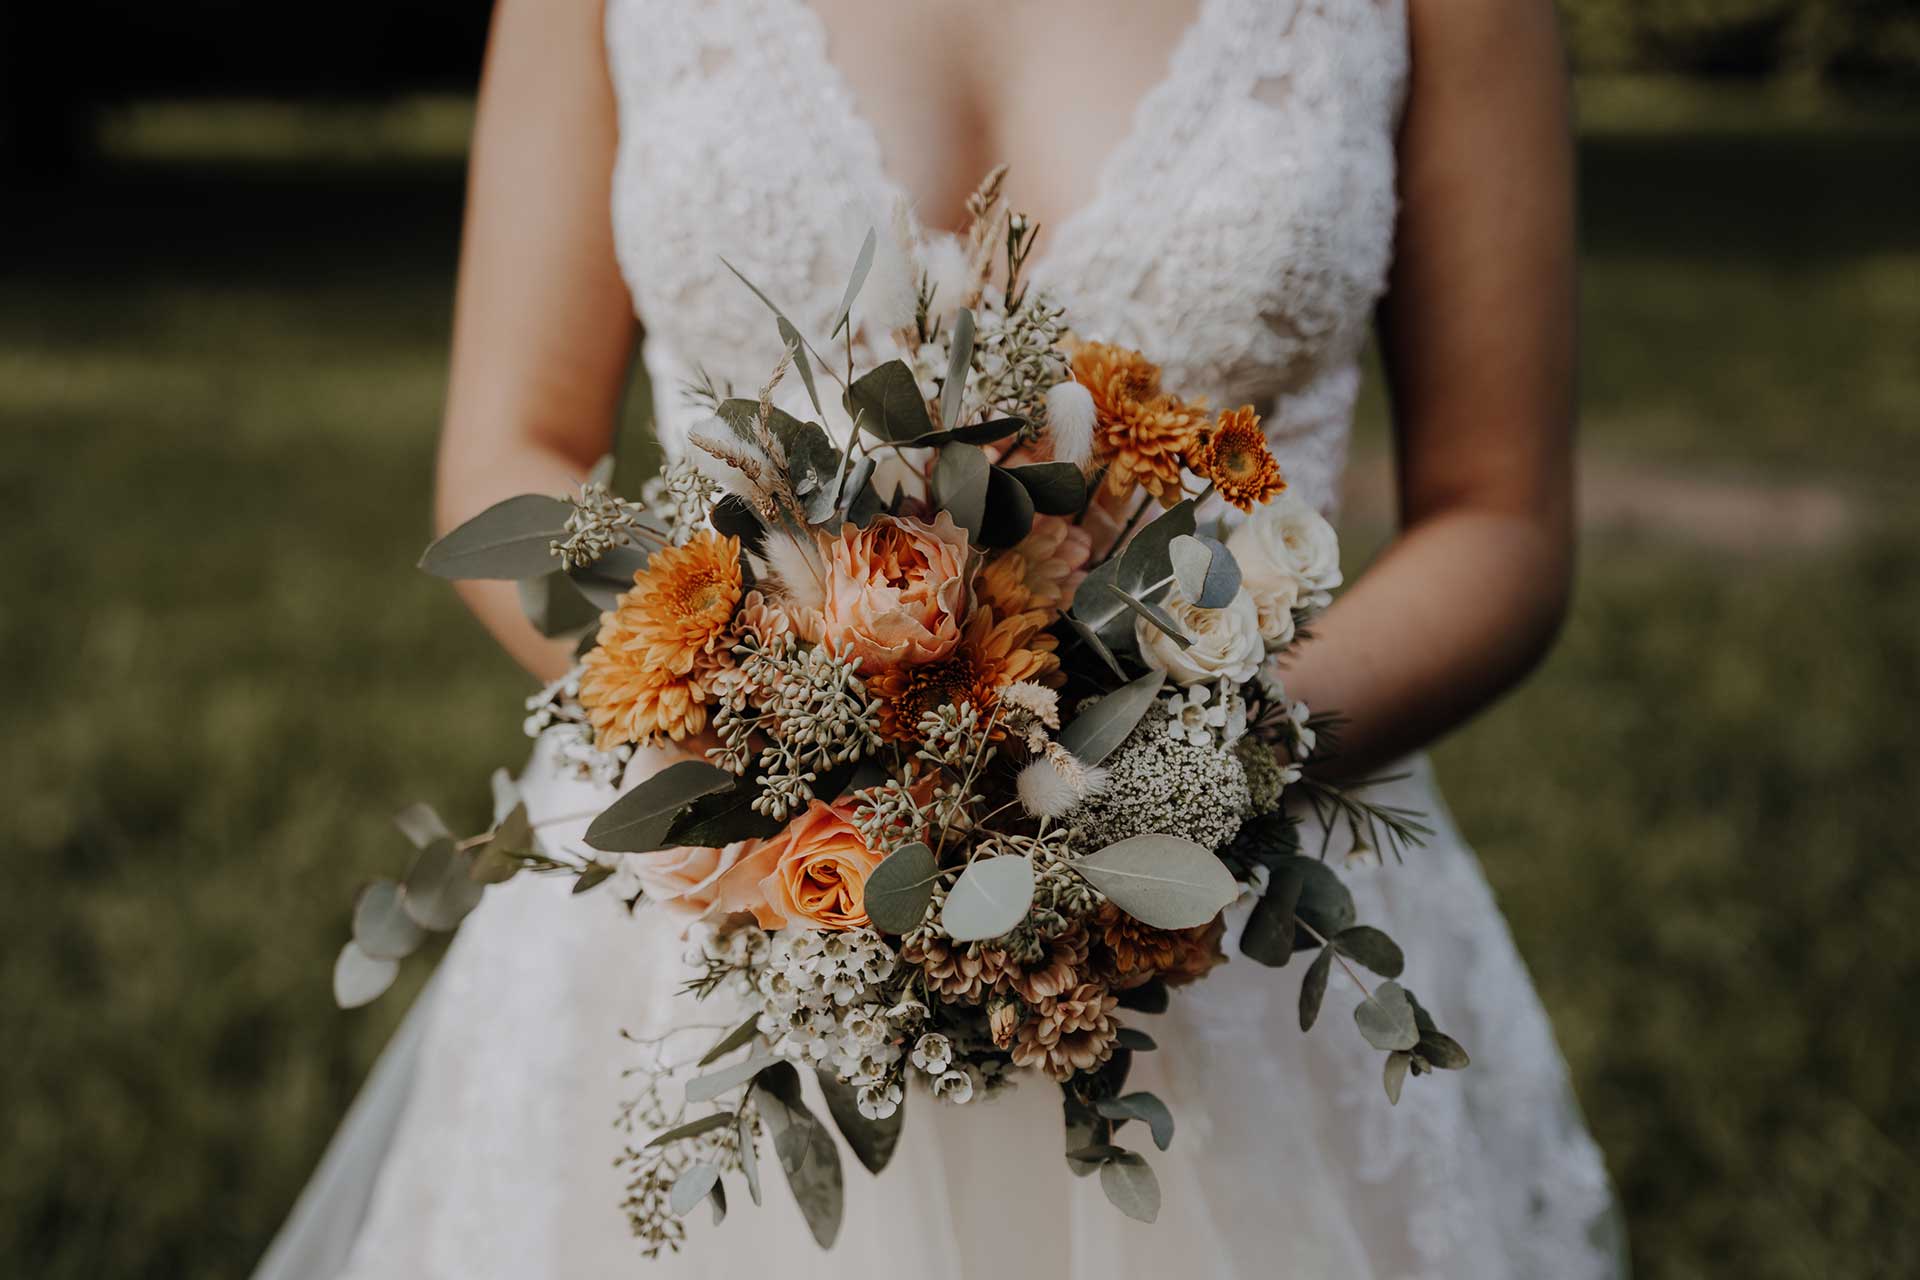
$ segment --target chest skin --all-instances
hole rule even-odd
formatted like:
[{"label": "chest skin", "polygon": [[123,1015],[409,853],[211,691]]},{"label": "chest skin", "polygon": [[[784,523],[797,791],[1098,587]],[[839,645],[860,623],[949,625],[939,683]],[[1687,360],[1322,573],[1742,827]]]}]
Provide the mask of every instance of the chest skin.
[{"label": "chest skin", "polygon": [[965,225],[965,199],[992,165],[1007,163],[1010,202],[1046,226],[1057,225],[1092,199],[1104,163],[1132,129],[1137,104],[1167,73],[1171,56],[1202,0],[892,0],[809,0],[827,30],[830,56],[851,87],[859,110],[876,134],[887,171],[913,199],[923,225],[952,229]]}]

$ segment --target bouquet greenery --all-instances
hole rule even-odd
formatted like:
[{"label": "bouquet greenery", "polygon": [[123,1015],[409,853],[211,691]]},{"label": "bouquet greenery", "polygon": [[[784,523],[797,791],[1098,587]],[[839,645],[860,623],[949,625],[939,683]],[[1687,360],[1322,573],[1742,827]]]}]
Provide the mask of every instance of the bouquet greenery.
[{"label": "bouquet greenery", "polygon": [[[824,353],[769,301],[786,353],[757,398],[736,398],[704,377],[693,390],[709,416],[636,502],[612,493],[604,468],[571,497],[519,496],[491,508],[429,547],[422,565],[443,578],[517,579],[530,618],[550,635],[587,629],[574,670],[530,700],[527,727],[567,769],[604,784],[608,802],[573,848],[542,837],[506,775],[496,775],[496,825],[458,840],[424,807],[400,817],[420,851],[405,879],[364,888],[335,978],[343,1005],[373,999],[427,931],[451,929],[491,885],[525,872],[575,876],[577,892],[619,876],[634,904],[683,921],[691,947],[685,999],[721,1003],[736,1026],[681,1073],[661,1063],[620,1122],[651,1134],[626,1152],[627,1214],[649,1254],[682,1242],[680,1217],[707,1200],[722,1214],[730,1177],[760,1200],[760,1139],[771,1148],[822,1246],[835,1238],[843,1196],[837,1148],[802,1096],[802,1073],[815,1076],[850,1151],[876,1173],[892,1154],[907,1093],[917,1085],[938,1105],[963,1106],[1036,1074],[1064,1092],[1066,1161],[1133,1218],[1153,1219],[1160,1193],[1145,1155],[1122,1144],[1131,1123],[1164,1150],[1175,1124],[1164,1100],[1126,1087],[1130,1058],[1156,1046],[1128,1015],[1154,1013],[1224,960],[1225,909],[1246,899],[1238,951],[1276,968],[1307,952],[1298,1020],[1314,1025],[1336,964],[1354,981],[1358,1033],[1383,1054],[1386,1092],[1397,1101],[1405,1077],[1468,1062],[1398,979],[1404,959],[1388,936],[1356,920],[1353,899],[1321,853],[1301,847],[1301,815],[1395,854],[1426,832],[1415,814],[1379,806],[1308,771],[1331,752],[1335,722],[1287,696],[1282,667],[1341,579],[1334,531],[1291,493],[1250,406],[1215,412],[1167,387],[1146,355],[1073,334],[1063,308],[1023,278],[1035,228],[1004,206],[996,174],[976,196],[957,297],[921,275],[903,305],[854,310],[873,266],[876,236],[865,241]],[[681,743],[684,758],[619,790],[636,748]],[[773,391],[788,376],[802,381],[813,420],[774,407]]]}]

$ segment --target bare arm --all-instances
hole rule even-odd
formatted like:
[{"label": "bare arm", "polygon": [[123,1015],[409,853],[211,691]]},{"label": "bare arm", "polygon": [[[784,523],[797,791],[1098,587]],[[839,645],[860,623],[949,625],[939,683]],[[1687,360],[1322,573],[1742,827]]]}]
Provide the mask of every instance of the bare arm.
[{"label": "bare arm", "polygon": [[1287,675],[1290,693],[1350,717],[1335,770],[1346,773],[1372,768],[1429,741],[1478,710],[1526,673],[1549,646],[1567,605],[1573,562],[1574,211],[1567,91],[1552,6],[1547,0],[1413,0],[1410,6],[1413,79],[1400,142],[1401,215],[1394,273],[1380,319],[1398,442],[1402,532],[1369,571],[1320,621]]},{"label": "bare arm", "polygon": [[[633,311],[615,261],[608,208],[617,123],[602,43],[602,0],[500,0],[495,10],[476,123],[456,303],[450,384],[438,466],[437,528],[446,530],[502,499],[522,492],[566,493],[611,445],[619,401],[637,334]],[[569,665],[567,645],[542,638],[523,618],[512,583],[460,583],[467,604],[514,658],[537,676],[549,678]]]}]

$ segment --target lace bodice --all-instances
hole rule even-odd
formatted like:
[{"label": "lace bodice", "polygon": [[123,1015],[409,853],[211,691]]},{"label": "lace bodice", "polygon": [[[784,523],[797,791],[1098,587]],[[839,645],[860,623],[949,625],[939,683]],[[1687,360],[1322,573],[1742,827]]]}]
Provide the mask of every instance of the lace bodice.
[{"label": "lace bodice", "polygon": [[[1385,285],[1395,217],[1394,137],[1408,65],[1401,0],[1203,0],[1160,81],[1139,102],[1131,128],[1107,158],[1093,199],[1052,230],[1034,275],[1060,297],[1083,335],[1138,347],[1166,366],[1170,385],[1219,405],[1256,404],[1296,491],[1329,509],[1337,493],[1370,313]],[[726,257],[811,332],[825,332],[866,229],[887,226],[903,193],[884,167],[877,139],[828,53],[825,28],[804,0],[609,0],[608,43],[621,124],[612,209],[618,258],[646,328],[663,444],[675,452],[690,418],[676,391],[698,364],[717,379],[756,389],[780,353],[766,310],[720,261]]]}]

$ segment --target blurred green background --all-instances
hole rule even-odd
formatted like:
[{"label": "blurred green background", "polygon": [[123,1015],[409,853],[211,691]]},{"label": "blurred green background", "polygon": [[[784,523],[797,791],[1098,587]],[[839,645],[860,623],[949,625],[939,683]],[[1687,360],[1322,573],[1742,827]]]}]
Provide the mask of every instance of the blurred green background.
[{"label": "blurred green background", "polygon": [[[439,585],[416,574],[444,370],[468,105],[457,97],[310,100],[99,99],[79,145],[12,179],[0,217],[0,658],[0,774],[9,782],[0,913],[0,1275],[193,1279],[247,1274],[426,967],[369,1011],[335,1012],[327,982],[354,884],[405,861],[387,815],[415,798],[478,825],[487,770],[523,754],[514,699],[527,686]],[[1568,10],[1580,66],[1586,561],[1565,640],[1528,686],[1437,749],[1439,769],[1538,980],[1624,1200],[1641,1277],[1906,1277],[1920,1274],[1920,1034],[1909,1019],[1920,976],[1920,882],[1913,874],[1920,652],[1920,138],[1920,27],[1907,4],[1622,0]],[[1385,436],[1377,391],[1367,401],[1345,533],[1357,565],[1386,532]],[[647,396],[638,388],[627,435],[641,449]]]}]

